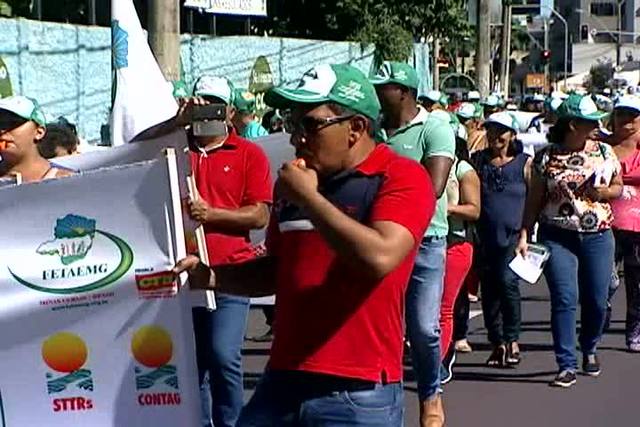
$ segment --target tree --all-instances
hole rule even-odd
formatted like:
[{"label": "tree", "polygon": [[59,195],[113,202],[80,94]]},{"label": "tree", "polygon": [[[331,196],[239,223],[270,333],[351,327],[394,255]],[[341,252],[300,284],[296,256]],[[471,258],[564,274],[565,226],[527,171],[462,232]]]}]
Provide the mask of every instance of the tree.
[{"label": "tree", "polygon": [[591,92],[602,92],[607,86],[609,82],[613,77],[614,71],[612,62],[610,61],[599,61],[596,65],[591,66],[589,74],[584,83],[587,89]]}]

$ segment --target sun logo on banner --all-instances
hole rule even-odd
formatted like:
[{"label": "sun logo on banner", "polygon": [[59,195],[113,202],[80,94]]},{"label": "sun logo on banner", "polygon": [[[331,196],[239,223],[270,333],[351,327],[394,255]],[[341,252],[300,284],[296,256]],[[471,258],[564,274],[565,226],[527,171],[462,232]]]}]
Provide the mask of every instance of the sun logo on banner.
[{"label": "sun logo on banner", "polygon": [[154,325],[145,325],[138,329],[133,335],[131,342],[131,351],[136,361],[142,365],[135,367],[136,379],[136,390],[150,389],[160,382],[178,391],[178,382],[176,366],[169,364],[173,356],[173,343],[170,335],[164,328]]},{"label": "sun logo on banner", "polygon": [[48,394],[52,394],[59,393],[74,385],[78,388],[87,391],[93,391],[93,381],[91,371],[83,368],[87,360],[88,354],[88,350],[86,344],[78,335],[68,332],[59,332],[48,337],[42,344],[42,357],[47,366],[56,373],[46,373]]}]

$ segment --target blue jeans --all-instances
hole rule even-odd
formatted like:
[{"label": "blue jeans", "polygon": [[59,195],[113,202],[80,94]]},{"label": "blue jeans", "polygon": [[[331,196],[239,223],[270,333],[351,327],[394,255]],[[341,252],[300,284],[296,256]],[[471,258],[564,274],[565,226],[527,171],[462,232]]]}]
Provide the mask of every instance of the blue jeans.
[{"label": "blue jeans", "polygon": [[317,427],[360,426],[399,427],[403,425],[404,402],[402,384],[394,383],[386,385],[302,372],[284,371],[266,371],[257,386],[255,393],[243,410],[237,427]]},{"label": "blue jeans", "polygon": [[581,233],[545,226],[540,229],[540,241],[550,249],[550,257],[545,267],[544,272],[550,292],[551,302],[551,320],[556,360],[560,370],[577,370],[576,345],[576,313],[578,294],[581,306],[581,329],[579,340],[581,351],[585,354],[594,354],[601,338],[605,319],[608,293],[614,258],[614,240],[611,230],[593,233]]},{"label": "blue jeans", "polygon": [[406,319],[407,335],[411,345],[413,366],[417,380],[419,397],[421,401],[429,399],[437,394],[440,389],[440,367],[441,363],[440,344],[440,325],[439,320],[445,270],[446,248],[446,237],[425,237],[420,244],[406,294]]},{"label": "blue jeans", "polygon": [[192,309],[196,344],[196,353],[201,396],[202,400],[202,426],[207,427],[231,427],[235,426],[243,405],[243,379],[241,359],[241,352],[249,309],[249,298],[239,297],[216,293],[217,310],[211,311],[203,307],[197,307]]}]

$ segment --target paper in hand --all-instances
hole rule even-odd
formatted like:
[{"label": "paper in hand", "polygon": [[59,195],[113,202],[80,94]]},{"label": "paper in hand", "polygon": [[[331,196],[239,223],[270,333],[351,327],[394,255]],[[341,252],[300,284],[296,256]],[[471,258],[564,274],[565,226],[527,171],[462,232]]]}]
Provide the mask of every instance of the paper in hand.
[{"label": "paper in hand", "polygon": [[529,247],[526,258],[519,254],[513,259],[509,265],[510,269],[516,273],[521,278],[531,284],[535,284],[539,279],[543,271],[544,262],[549,258],[549,252],[544,246],[531,244]]}]

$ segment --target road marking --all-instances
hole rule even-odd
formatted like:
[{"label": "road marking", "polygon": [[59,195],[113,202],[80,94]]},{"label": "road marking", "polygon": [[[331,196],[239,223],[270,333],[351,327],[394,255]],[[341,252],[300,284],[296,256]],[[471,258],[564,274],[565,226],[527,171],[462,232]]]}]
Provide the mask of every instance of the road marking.
[{"label": "road marking", "polygon": [[474,318],[482,315],[482,310],[470,310],[469,318],[470,320]]}]

